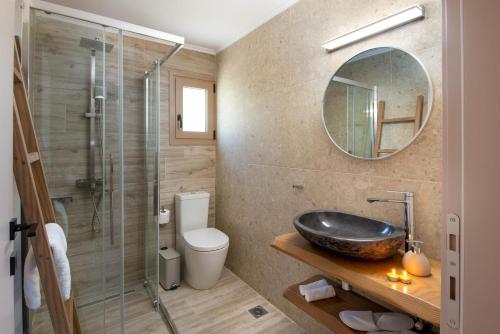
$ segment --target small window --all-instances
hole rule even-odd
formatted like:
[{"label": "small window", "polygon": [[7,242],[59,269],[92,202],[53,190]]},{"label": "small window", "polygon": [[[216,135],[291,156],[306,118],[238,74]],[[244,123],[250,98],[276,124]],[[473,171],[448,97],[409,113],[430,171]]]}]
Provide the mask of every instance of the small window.
[{"label": "small window", "polygon": [[171,144],[191,144],[195,145],[204,144],[213,144],[215,141],[215,85],[214,81],[195,74],[191,75],[176,72],[171,74],[171,97],[170,140]]}]

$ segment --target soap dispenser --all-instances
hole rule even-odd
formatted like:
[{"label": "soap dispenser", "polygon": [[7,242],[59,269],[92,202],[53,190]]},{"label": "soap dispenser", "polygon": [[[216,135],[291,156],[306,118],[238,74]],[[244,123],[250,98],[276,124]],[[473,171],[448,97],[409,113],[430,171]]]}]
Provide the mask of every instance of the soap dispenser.
[{"label": "soap dispenser", "polygon": [[431,275],[431,267],[430,262],[426,256],[422,253],[421,248],[422,241],[412,240],[409,241],[410,245],[410,250],[404,254],[402,261],[402,265],[405,270],[412,275],[419,276],[423,277]]}]

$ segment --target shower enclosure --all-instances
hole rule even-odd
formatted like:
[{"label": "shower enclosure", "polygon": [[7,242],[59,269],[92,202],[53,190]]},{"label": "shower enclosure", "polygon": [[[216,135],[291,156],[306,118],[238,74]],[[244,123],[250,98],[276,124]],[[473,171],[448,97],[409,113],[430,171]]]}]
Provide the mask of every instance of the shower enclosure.
[{"label": "shower enclosure", "polygon": [[[160,67],[167,55],[180,48],[181,44],[162,42],[163,48],[148,50],[144,37],[120,29],[32,8],[30,20],[29,95],[50,193],[56,213],[56,219],[66,233],[72,278],[72,293],[76,300],[83,333],[123,333],[128,300],[133,303],[146,299],[150,308],[158,304],[158,217],[159,205]],[[52,328],[45,304],[41,308],[30,313],[31,333],[52,333]]]}]

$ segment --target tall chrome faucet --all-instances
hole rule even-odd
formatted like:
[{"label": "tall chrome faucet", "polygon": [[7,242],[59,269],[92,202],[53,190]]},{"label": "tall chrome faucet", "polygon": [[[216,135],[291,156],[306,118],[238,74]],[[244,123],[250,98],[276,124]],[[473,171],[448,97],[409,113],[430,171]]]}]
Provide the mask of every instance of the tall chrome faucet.
[{"label": "tall chrome faucet", "polygon": [[414,196],[413,192],[409,192],[387,191],[393,193],[398,193],[403,195],[403,200],[391,199],[384,199],[368,197],[367,200],[369,203],[380,202],[403,203],[404,207],[404,227],[406,235],[405,252],[409,250],[412,243],[414,239],[415,228],[414,217]]}]

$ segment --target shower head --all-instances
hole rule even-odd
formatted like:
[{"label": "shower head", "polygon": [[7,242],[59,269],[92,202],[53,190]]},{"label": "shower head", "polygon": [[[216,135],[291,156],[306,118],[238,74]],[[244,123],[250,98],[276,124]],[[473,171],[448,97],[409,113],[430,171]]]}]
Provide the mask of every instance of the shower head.
[{"label": "shower head", "polygon": [[[103,44],[101,41],[93,39],[82,37],[80,40],[80,47],[86,48],[97,51],[102,51],[103,49]],[[105,43],[105,52],[108,53],[113,49],[114,45],[109,43]]]}]

